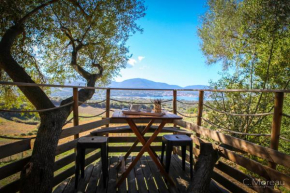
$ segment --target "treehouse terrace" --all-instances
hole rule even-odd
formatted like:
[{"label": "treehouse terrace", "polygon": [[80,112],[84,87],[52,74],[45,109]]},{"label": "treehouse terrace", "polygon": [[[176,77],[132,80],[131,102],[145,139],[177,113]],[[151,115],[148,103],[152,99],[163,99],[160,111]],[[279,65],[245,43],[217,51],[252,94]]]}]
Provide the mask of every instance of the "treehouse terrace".
[{"label": "treehouse terrace", "polygon": [[[37,85],[33,84],[0,82],[2,86],[13,86],[32,87],[36,86],[71,89],[73,101],[55,108],[38,110],[1,109],[1,113],[28,113],[47,112],[71,106],[73,110],[73,116],[64,123],[65,126],[60,135],[59,142],[55,152],[54,175],[53,184],[54,188],[53,192],[173,192],[192,192],[208,182],[203,181],[207,177],[212,180],[208,183],[210,192],[285,192],[290,191],[290,156],[279,149],[279,145],[289,144],[289,139],[281,135],[281,125],[283,120],[288,120],[290,116],[283,112],[283,100],[290,92],[289,90],[220,90],[204,89],[200,90],[188,89],[173,90],[169,89],[130,89],[51,85]],[[0,147],[0,158],[4,164],[0,168],[1,192],[18,192],[20,185],[20,172],[29,161],[31,157],[31,151],[34,147],[35,137],[0,136],[10,141]],[[121,102],[128,105],[136,103],[146,105],[151,102],[133,101],[128,101],[112,98],[110,94],[112,90],[144,90],[172,92],[172,100],[162,100],[162,106],[169,112],[160,117],[126,116],[117,108],[112,108],[112,102]],[[204,96],[224,93],[261,93],[273,95],[273,108],[266,112],[244,113],[234,112],[230,109],[214,107],[210,100],[205,100]],[[90,149],[86,150],[84,177],[77,177],[78,185],[75,190],[75,170],[76,150],[79,139],[85,136],[108,136],[108,177],[104,184],[102,159],[106,156],[98,149]],[[211,111],[230,117],[267,117],[272,121],[272,125],[268,133],[258,133],[242,132],[227,128],[223,128],[215,123],[213,116],[209,116]],[[169,172],[165,171],[163,166],[168,158],[167,156],[163,163],[160,162],[162,148],[161,144],[164,140],[164,135],[173,135],[190,136],[192,148],[187,147],[183,152],[183,147],[175,146],[171,158]],[[107,98],[92,102],[79,101],[77,92],[81,89],[104,90]],[[96,106],[101,103],[105,104],[103,111],[89,116],[80,114],[80,105]],[[177,100],[180,92],[198,92],[198,101],[192,102]],[[270,145],[266,146],[250,141],[252,138],[262,138],[268,140]],[[183,106],[195,106],[197,113],[188,113],[181,111]],[[190,160],[193,156],[194,170],[192,180],[190,176]],[[89,122],[81,123],[79,118],[89,118]],[[181,159],[185,157],[186,161],[184,167]],[[14,160],[6,161],[13,156]],[[213,159],[215,153],[219,154]]]}]

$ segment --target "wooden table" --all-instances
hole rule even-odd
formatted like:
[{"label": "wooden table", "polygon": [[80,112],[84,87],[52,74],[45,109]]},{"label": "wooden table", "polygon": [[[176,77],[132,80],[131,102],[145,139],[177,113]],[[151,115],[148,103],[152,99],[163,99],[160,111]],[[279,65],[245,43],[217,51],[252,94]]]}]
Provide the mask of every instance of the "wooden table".
[{"label": "wooden table", "polygon": [[[171,185],[175,185],[173,181],[165,170],[157,155],[150,145],[154,140],[167,123],[173,123],[173,121],[177,119],[181,119],[183,118],[174,114],[168,113],[162,116],[150,116],[130,115],[126,115],[121,112],[123,111],[115,111],[112,116],[111,119],[125,119],[134,133],[136,134],[137,139],[129,150],[124,157],[125,160],[130,154],[134,148],[135,148],[139,141],[141,142],[143,146],[141,150],[133,161],[122,175],[117,183],[117,187],[121,185],[121,183],[125,180],[129,173],[134,167],[138,161],[146,151],[147,151],[152,159],[159,169],[161,173],[165,178]],[[152,136],[147,140],[146,140],[144,136],[156,120],[161,120],[161,122],[159,126],[154,132]],[[141,120],[148,119],[150,120],[148,124],[142,132],[139,131],[134,121],[135,120]]]}]

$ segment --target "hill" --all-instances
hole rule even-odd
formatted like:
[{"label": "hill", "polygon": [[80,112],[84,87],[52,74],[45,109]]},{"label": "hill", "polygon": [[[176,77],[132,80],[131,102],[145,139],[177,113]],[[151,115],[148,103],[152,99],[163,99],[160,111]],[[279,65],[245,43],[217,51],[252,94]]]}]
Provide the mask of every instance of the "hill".
[{"label": "hill", "polygon": [[204,85],[192,85],[184,87],[183,87],[176,85],[170,85],[166,83],[159,82],[155,82],[150,80],[138,78],[133,78],[135,79],[131,79],[125,80],[121,82],[117,82],[113,81],[108,87],[113,88],[144,88],[163,89],[197,89],[208,88],[208,86]]}]

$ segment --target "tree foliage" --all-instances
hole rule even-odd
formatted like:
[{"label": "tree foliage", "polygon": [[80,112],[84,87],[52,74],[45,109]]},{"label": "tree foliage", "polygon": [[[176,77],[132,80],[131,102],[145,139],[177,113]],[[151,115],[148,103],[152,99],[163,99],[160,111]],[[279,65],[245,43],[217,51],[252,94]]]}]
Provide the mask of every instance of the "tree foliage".
[{"label": "tree foliage", "polygon": [[[216,82],[211,82],[211,86],[215,88],[238,89],[289,89],[290,75],[290,62],[289,58],[290,54],[290,1],[286,0],[208,0],[208,10],[202,17],[202,24],[199,30],[199,35],[202,41],[201,47],[209,65],[217,63],[222,64],[225,69],[231,69],[234,73],[224,73],[221,79]],[[252,114],[273,112],[274,98],[274,94],[260,93],[212,93],[212,97],[213,101],[209,103],[215,108],[222,111],[239,114]],[[246,133],[267,134],[271,134],[271,128],[272,116],[250,117],[252,116],[234,116],[208,111],[208,118],[215,125],[211,128],[219,128]],[[269,147],[269,137],[257,137],[241,135],[233,133],[229,134]],[[283,118],[282,135],[289,139],[289,119]],[[289,104],[289,97],[286,93],[283,112],[290,114]],[[289,147],[285,141],[281,140],[280,146],[280,150],[290,152]]]},{"label": "tree foliage", "polygon": [[[135,22],[138,18],[143,17],[145,8],[142,1],[136,0],[119,1],[107,0],[80,1],[72,0],[60,0],[42,8],[36,13],[28,18],[24,25],[24,30],[14,43],[11,51],[14,58],[25,70],[36,83],[62,83],[79,79],[87,80],[88,73],[93,74],[100,73],[100,66],[103,71],[98,83],[100,84],[108,83],[112,77],[117,75],[120,69],[125,67],[126,62],[130,56],[126,42],[130,36],[137,31],[143,31]],[[45,2],[37,0],[24,1],[20,0],[14,1],[1,1],[0,11],[1,15],[0,28],[0,34],[1,38],[10,27],[16,24],[28,13]],[[0,97],[6,101],[6,105],[16,105],[15,101],[19,96],[19,90],[9,87],[2,87]],[[0,69],[0,81],[10,81],[11,79],[3,69]],[[21,101],[25,100],[25,97],[20,97]]]}]

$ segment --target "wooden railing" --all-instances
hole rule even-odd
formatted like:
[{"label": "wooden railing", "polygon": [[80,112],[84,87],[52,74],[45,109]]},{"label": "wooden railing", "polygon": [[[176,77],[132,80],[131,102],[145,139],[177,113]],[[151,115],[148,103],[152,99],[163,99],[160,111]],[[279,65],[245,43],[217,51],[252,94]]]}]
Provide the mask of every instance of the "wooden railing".
[{"label": "wooden railing", "polygon": [[[148,90],[171,91],[173,96],[172,105],[172,112],[178,115],[178,102],[183,102],[177,100],[178,92],[187,91],[199,91],[198,111],[196,123],[181,121],[175,121],[174,125],[191,131],[196,135],[192,137],[195,145],[193,149],[196,159],[199,154],[199,144],[203,142],[214,141],[214,148],[218,150],[220,155],[224,159],[220,159],[216,164],[213,176],[213,179],[231,191],[236,192],[246,192],[245,185],[253,190],[259,192],[279,192],[271,182],[279,182],[285,189],[290,189],[290,176],[275,169],[278,164],[290,169],[290,156],[278,151],[282,115],[286,117],[290,116],[282,112],[284,93],[290,93],[289,90],[218,90],[203,89],[201,90],[195,89],[135,89],[105,88],[55,85],[40,85],[42,86],[55,87],[72,88],[73,100],[73,124],[74,126],[63,130],[60,137],[62,139],[73,136],[74,140],[58,145],[55,155],[58,156],[70,150],[69,154],[62,157],[55,162],[54,171],[58,171],[52,183],[56,185],[74,174],[74,166],[75,154],[73,150],[76,146],[77,140],[80,136],[94,129],[116,124],[124,124],[124,121],[110,120],[110,104],[111,98],[110,94],[112,90]],[[275,92],[275,99],[271,137],[271,143],[270,147],[264,147],[242,139],[234,137],[228,134],[202,127],[204,99],[204,92]],[[80,125],[79,124],[79,116],[78,112],[79,104],[77,93],[79,88],[92,89],[101,89],[106,90],[106,113],[103,119]],[[6,179],[16,175],[15,179],[0,189],[0,192],[18,192],[20,183],[19,176],[21,170],[29,160],[31,156],[28,156],[0,167],[0,180]],[[0,159],[15,155],[21,153],[30,151],[33,147],[34,138],[30,138],[11,143],[6,145],[0,146]],[[109,153],[126,152],[130,148],[122,143],[133,143],[137,137],[129,136],[124,137],[120,136],[110,136],[109,141],[110,145],[118,142],[119,146],[109,145]],[[86,160],[86,166],[100,157],[99,151],[91,151],[87,152],[88,156]],[[20,83],[6,83],[0,82],[3,85],[34,86],[39,86],[39,85]],[[250,155],[268,161],[269,166],[260,163],[250,158]],[[255,178],[238,169],[238,165],[260,177]],[[157,145],[152,147],[157,151],[161,151],[161,146]],[[161,142],[161,136],[157,136],[156,142]],[[141,149],[139,146],[133,151],[137,152]],[[181,154],[180,150],[176,149],[177,153]],[[59,169],[67,167],[64,171]],[[37,110],[30,110],[36,113]],[[143,123],[148,122],[145,119]],[[265,182],[270,184],[264,184]]]}]

